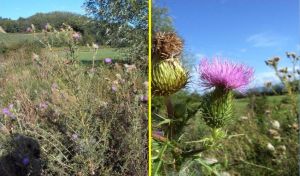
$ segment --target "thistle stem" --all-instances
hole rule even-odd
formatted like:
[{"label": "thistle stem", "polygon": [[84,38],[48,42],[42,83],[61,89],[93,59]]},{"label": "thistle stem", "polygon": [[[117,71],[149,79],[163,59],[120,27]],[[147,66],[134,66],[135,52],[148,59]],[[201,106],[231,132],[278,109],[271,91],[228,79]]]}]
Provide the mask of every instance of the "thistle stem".
[{"label": "thistle stem", "polygon": [[[167,111],[167,115],[169,119],[173,119],[174,115],[174,111],[173,106],[171,100],[172,99],[168,96],[165,96],[165,103]],[[174,126],[172,122],[169,125],[168,131],[167,134],[169,139],[171,140],[174,135]]]}]

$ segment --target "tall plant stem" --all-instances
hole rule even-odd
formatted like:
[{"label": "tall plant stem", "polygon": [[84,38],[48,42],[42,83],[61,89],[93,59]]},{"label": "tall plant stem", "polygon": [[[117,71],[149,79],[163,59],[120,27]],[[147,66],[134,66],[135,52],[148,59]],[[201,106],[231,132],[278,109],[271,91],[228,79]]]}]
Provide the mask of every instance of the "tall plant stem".
[{"label": "tall plant stem", "polygon": [[[167,111],[167,115],[169,119],[173,119],[174,115],[174,111],[173,106],[171,100],[172,99],[168,96],[165,96],[165,103]],[[172,140],[172,139],[174,135],[174,126],[172,120],[171,123],[170,122],[167,134],[169,139]]]}]

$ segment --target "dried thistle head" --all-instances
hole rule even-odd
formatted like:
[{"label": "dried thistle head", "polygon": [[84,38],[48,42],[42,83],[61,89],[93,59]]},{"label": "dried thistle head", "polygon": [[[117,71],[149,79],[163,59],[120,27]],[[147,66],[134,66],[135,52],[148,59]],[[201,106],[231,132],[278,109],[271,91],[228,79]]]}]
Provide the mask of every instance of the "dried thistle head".
[{"label": "dried thistle head", "polygon": [[279,69],[280,74],[281,73],[286,73],[284,74],[288,73],[288,68],[286,66],[285,68]]},{"label": "dried thistle head", "polygon": [[153,40],[152,51],[152,55],[154,59],[162,60],[167,59],[174,57],[178,57],[181,53],[183,48],[183,44],[182,40],[178,37],[176,33],[172,32],[165,33],[159,32],[157,33],[156,33]]},{"label": "dried thistle head", "polygon": [[292,52],[286,52],[287,57],[290,58],[296,59],[297,57],[296,53]]},{"label": "dried thistle head", "polygon": [[277,67],[278,63],[280,59],[280,58],[276,56],[272,58],[266,61],[265,60],[266,65],[270,66]]}]

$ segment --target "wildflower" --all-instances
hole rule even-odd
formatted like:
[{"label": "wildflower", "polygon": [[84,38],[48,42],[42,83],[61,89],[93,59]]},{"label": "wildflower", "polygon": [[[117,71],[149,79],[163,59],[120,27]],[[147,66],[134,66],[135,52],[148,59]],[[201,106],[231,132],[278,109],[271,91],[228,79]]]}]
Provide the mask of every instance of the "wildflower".
[{"label": "wildflower", "polygon": [[143,103],[147,103],[148,101],[148,96],[146,95],[141,95],[140,97],[140,101]]},{"label": "wildflower", "polygon": [[55,83],[54,82],[51,86],[51,90],[53,91],[58,90],[58,85]]},{"label": "wildflower", "polygon": [[4,115],[9,117],[13,119],[17,118],[16,117],[13,113],[12,111],[13,109],[13,104],[10,104],[9,106],[2,109],[2,114],[4,114]]},{"label": "wildflower", "polygon": [[105,64],[111,64],[112,63],[112,59],[110,58],[105,58],[104,61]]},{"label": "wildflower", "polygon": [[146,88],[144,89],[148,89],[148,85],[149,85],[148,81],[145,81],[143,84],[143,86]]},{"label": "wildflower", "polygon": [[280,123],[276,120],[272,121],[271,120],[271,124],[273,128],[279,130],[280,128]]},{"label": "wildflower", "polygon": [[26,32],[31,33],[32,31],[32,30],[29,26],[26,30]]},{"label": "wildflower", "polygon": [[122,80],[122,76],[121,75],[117,73],[115,76],[116,76],[118,80]]},{"label": "wildflower", "polygon": [[39,104],[39,108],[42,110],[44,110],[48,108],[48,104],[45,102],[43,102]]},{"label": "wildflower", "polygon": [[78,139],[78,136],[75,132],[73,135],[72,133],[71,139],[75,141],[76,140]]},{"label": "wildflower", "polygon": [[286,52],[286,54],[288,58],[293,58],[294,60],[297,56],[297,54],[293,52]]},{"label": "wildflower", "polygon": [[96,50],[99,49],[99,45],[95,43],[92,43],[92,48]]},{"label": "wildflower", "polygon": [[161,136],[164,136],[164,132],[160,130],[156,130],[158,131],[154,131],[154,134]]},{"label": "wildflower", "polygon": [[78,32],[76,32],[72,34],[72,38],[76,41],[77,41],[81,39],[81,34]]},{"label": "wildflower", "polygon": [[11,116],[12,114],[9,109],[10,108],[3,108],[2,111],[3,114],[7,116]]},{"label": "wildflower", "polygon": [[34,25],[34,24],[31,24],[31,28],[34,33],[36,29]]},{"label": "wildflower", "polygon": [[214,59],[210,64],[207,59],[203,59],[200,64],[199,67],[198,71],[200,75],[201,83],[201,85],[208,89],[211,88],[216,87],[214,88],[219,87],[228,90],[236,89],[240,90],[244,88],[245,86],[249,84],[253,75],[253,69],[246,66],[242,64],[235,64],[228,61],[222,61],[219,59]]},{"label": "wildflower", "polygon": [[270,143],[267,144],[267,149],[273,152],[274,150],[275,152],[275,147]]},{"label": "wildflower", "polygon": [[117,88],[114,84],[111,88],[112,91],[115,92],[117,91]]},{"label": "wildflower", "polygon": [[131,72],[136,70],[137,69],[135,65],[135,64],[130,65],[128,64],[124,64],[125,69],[126,67],[126,72]]},{"label": "wildflower", "polygon": [[46,31],[50,31],[52,28],[52,26],[48,23],[47,23],[44,28],[45,28]]},{"label": "wildflower", "polygon": [[228,61],[222,61],[219,59],[214,59],[210,64],[207,59],[203,59],[200,64],[198,70],[200,77],[202,87],[203,86],[207,89],[214,88],[213,92],[210,92],[203,96],[203,108],[202,112],[204,116],[203,118],[207,125],[213,128],[220,128],[226,125],[232,118],[233,95],[232,90],[236,89],[240,91],[248,84],[249,84],[253,74],[253,70],[245,65],[239,64],[234,64]]},{"label": "wildflower", "polygon": [[30,162],[29,158],[27,156],[22,159],[22,164],[25,166],[27,166]]}]

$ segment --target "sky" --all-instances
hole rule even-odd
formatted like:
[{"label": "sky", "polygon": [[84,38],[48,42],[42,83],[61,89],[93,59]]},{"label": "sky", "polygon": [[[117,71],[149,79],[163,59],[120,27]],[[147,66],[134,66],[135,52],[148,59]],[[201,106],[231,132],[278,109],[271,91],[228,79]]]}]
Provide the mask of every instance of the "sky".
[{"label": "sky", "polygon": [[[280,56],[282,59],[282,66],[290,66],[288,60],[285,56],[285,51],[293,51],[299,54],[300,46],[299,4],[298,0],[203,0],[191,0],[187,1],[179,0],[157,0],[157,5],[169,8],[169,14],[173,19],[174,25],[177,32],[184,39],[186,51],[195,56],[192,62],[194,65],[198,64],[201,58],[206,57],[211,58],[215,56],[220,56],[226,58],[235,62],[247,64],[255,69],[255,75],[250,87],[260,86],[267,81],[277,81],[272,70],[265,65],[264,61],[274,56]],[[194,78],[192,82],[196,81],[196,74],[192,72]]]},{"label": "sky", "polygon": [[20,17],[24,17],[25,18],[33,15],[38,12],[43,12],[43,13],[55,11],[67,11],[81,14],[85,14],[84,10],[82,7],[84,0],[0,0],[0,17],[6,18],[17,19]]}]

